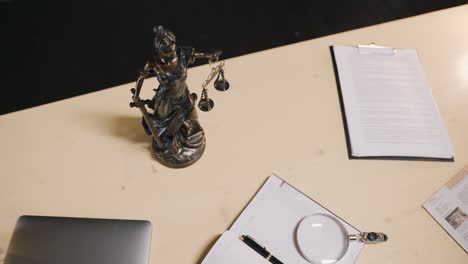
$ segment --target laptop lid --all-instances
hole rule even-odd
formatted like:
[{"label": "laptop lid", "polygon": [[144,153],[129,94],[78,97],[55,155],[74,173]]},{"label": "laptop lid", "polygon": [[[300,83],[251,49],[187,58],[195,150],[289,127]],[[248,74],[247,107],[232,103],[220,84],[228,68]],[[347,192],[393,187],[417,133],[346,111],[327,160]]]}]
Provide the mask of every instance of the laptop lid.
[{"label": "laptop lid", "polygon": [[5,260],[5,264],[133,264],[148,264],[149,258],[151,234],[151,225],[150,221],[74,218],[31,216],[23,216],[18,219]]}]

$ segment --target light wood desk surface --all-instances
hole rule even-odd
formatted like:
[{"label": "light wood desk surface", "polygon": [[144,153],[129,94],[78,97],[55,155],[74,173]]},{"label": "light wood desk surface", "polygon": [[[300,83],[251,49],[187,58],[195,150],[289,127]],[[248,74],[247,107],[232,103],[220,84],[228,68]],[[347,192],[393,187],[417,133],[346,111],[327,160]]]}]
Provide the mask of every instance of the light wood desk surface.
[{"label": "light wood desk surface", "polygon": [[[422,203],[468,162],[468,16],[468,5],[329,36],[227,60],[226,75],[232,88],[223,94],[211,89],[210,96],[215,100],[215,108],[209,113],[198,113],[207,136],[207,149],[202,159],[189,168],[176,170],[163,167],[152,158],[149,148],[150,139],[144,135],[140,122],[140,111],[129,108],[131,83],[94,93],[6,115],[0,116],[0,259],[4,258],[17,218],[23,214],[132,219],[147,219],[153,222],[151,263],[198,263],[215,238],[227,229],[269,175],[275,173],[361,230],[373,230],[388,233],[389,243],[365,247],[356,263],[468,263],[468,256],[421,207]],[[388,161],[384,160],[348,160],[339,102],[329,47],[334,44],[351,45],[372,43],[401,48],[416,48],[455,150],[455,162]],[[189,69],[188,84],[192,91],[200,92],[202,82],[209,72],[208,65]],[[145,83],[146,95],[158,84],[154,78]]]}]

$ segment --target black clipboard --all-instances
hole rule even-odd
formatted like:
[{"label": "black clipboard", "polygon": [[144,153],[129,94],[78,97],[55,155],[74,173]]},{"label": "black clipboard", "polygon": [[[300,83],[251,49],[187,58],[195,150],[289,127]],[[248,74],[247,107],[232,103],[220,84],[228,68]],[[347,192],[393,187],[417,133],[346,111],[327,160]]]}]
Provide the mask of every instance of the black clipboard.
[{"label": "black clipboard", "polygon": [[345,109],[345,106],[342,93],[340,80],[339,79],[338,69],[333,47],[334,46],[329,46],[330,50],[332,59],[333,66],[336,83],[342,116],[343,125],[344,129],[346,142],[347,146],[348,158],[352,159],[375,160],[393,160],[416,161],[433,161],[450,162],[454,162],[454,157],[448,158],[421,157],[405,156],[356,156],[352,154],[351,140],[350,137]]}]

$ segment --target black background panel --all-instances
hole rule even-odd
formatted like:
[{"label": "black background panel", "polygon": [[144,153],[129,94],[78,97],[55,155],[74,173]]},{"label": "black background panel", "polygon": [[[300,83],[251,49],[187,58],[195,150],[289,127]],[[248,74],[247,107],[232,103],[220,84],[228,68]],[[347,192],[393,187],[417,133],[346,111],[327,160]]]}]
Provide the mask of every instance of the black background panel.
[{"label": "black background panel", "polygon": [[466,0],[364,0],[342,1],[331,0],[287,1],[148,1],[101,0],[97,1],[42,1],[0,0],[0,16],[2,39],[0,46],[3,100],[0,106],[0,114],[6,113],[134,81],[148,56],[152,54],[152,25],[163,25],[176,33],[178,45],[190,45],[201,51],[223,50],[222,58],[229,58],[279,46],[433,11],[468,3]]}]

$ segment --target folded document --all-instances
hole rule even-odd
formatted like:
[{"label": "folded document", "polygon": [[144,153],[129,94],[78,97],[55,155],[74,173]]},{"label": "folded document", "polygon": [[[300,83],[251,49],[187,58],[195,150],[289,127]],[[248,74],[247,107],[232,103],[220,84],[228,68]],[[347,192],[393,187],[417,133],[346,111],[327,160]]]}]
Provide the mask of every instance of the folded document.
[{"label": "folded document", "polygon": [[[297,243],[295,239],[295,232],[299,223],[307,216],[317,214],[323,214],[331,216],[338,220],[349,234],[357,234],[359,231],[332,213],[285,182],[276,176],[270,176],[262,187],[228,231],[222,235],[204,259],[202,264],[246,264],[271,263],[244,243],[240,238],[244,235],[251,236],[265,247],[273,255],[284,263],[310,264],[301,254],[297,247]],[[362,243],[350,243],[345,255],[337,263],[341,264],[354,263],[363,245]]]}]

